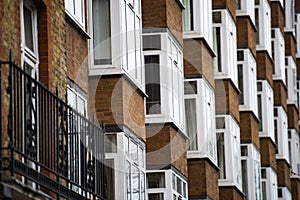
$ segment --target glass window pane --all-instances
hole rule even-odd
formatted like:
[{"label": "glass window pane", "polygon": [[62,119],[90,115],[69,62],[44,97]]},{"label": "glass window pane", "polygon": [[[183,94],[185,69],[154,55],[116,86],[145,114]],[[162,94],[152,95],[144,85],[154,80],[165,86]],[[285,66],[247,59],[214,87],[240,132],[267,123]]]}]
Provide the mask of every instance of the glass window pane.
[{"label": "glass window pane", "polygon": [[94,64],[97,65],[106,64],[110,64],[112,63],[111,52],[111,39],[110,8],[110,1],[108,0],[93,0],[93,38]]},{"label": "glass window pane", "polygon": [[196,106],[196,100],[194,99],[186,99],[185,102],[186,120],[186,131],[189,138],[189,145],[188,150],[198,150],[197,133],[197,124],[196,111],[197,113]]},{"label": "glass window pane", "polygon": [[74,3],[75,7],[75,13],[76,19],[77,19],[79,23],[83,24],[84,23],[83,18],[83,0],[75,0],[75,5]]},{"label": "glass window pane", "polygon": [[114,195],[115,193],[115,183],[114,166],[114,160],[112,159],[108,159],[106,160],[105,161],[105,171],[107,183],[106,185],[106,189],[108,197],[108,199],[115,199]]},{"label": "glass window pane", "polygon": [[219,174],[219,178],[221,179],[225,179],[226,177],[225,159],[225,148],[224,133],[217,133],[217,151],[218,161],[218,165],[220,169]]},{"label": "glass window pane", "polygon": [[214,59],[214,66],[215,72],[220,72],[222,71],[221,62],[221,31],[220,27],[214,27],[213,30],[213,48],[216,55],[216,57]]},{"label": "glass window pane", "polygon": [[197,81],[185,81],[184,84],[184,94],[197,94]]},{"label": "glass window pane", "polygon": [[248,191],[248,180],[247,173],[248,175],[247,170],[247,162],[246,160],[242,160],[242,178],[243,182],[242,180],[243,186],[243,191],[247,197]]},{"label": "glass window pane", "polygon": [[33,14],[31,10],[30,10],[25,6],[23,6],[24,21],[25,37],[25,44],[30,50],[34,52],[34,45],[33,40],[34,42],[33,27]]},{"label": "glass window pane", "polygon": [[117,151],[117,138],[115,134],[108,134],[106,135],[105,136],[105,153],[116,153]]},{"label": "glass window pane", "polygon": [[243,73],[243,66],[242,64],[238,64],[238,85],[241,92],[239,95],[239,101],[240,105],[243,105],[244,103],[244,84],[243,80],[244,82]]},{"label": "glass window pane", "polygon": [[177,192],[180,194],[182,194],[182,181],[178,176],[177,178]]},{"label": "glass window pane", "polygon": [[163,193],[155,193],[151,194],[148,194],[148,200],[164,200],[164,198]]},{"label": "glass window pane", "polygon": [[127,160],[126,163],[126,186],[127,196],[127,200],[131,200],[131,165]]},{"label": "glass window pane", "polygon": [[183,30],[184,32],[188,31],[192,31],[193,29],[193,0],[183,0],[183,4],[185,5],[185,9],[183,11],[182,16]]},{"label": "glass window pane", "polygon": [[138,163],[138,147],[136,143],[134,143],[131,139],[130,142],[130,156],[132,160],[136,163]]},{"label": "glass window pane", "polygon": [[147,188],[165,188],[165,173],[163,172],[159,172],[161,173],[147,173]]},{"label": "glass window pane", "polygon": [[132,200],[140,200],[140,178],[139,169],[137,167],[133,166],[132,167]]},{"label": "glass window pane", "polygon": [[159,35],[147,35],[143,36],[143,49],[144,51],[149,50],[161,50],[161,36]]}]

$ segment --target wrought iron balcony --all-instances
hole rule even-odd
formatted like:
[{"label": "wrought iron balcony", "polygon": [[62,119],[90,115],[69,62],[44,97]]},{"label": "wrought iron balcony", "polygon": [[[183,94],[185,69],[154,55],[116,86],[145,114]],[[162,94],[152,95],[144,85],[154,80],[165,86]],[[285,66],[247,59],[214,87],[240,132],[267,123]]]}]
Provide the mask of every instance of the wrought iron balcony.
[{"label": "wrought iron balcony", "polygon": [[[104,132],[103,128],[90,121],[70,107],[65,99],[65,101],[52,92],[30,75],[15,64],[10,61],[8,62],[0,62],[1,81],[1,112],[2,119],[1,126],[2,133],[1,140],[1,158],[0,162],[1,178],[2,183],[12,183],[23,186],[47,195],[52,198],[79,199],[105,199],[104,148]],[[7,116],[3,115],[7,112]]]}]

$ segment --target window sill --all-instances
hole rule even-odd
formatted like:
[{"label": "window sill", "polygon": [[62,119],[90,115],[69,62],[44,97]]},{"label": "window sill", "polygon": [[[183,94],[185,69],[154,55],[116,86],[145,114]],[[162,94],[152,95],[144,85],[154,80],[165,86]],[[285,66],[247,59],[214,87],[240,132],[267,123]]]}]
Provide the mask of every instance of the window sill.
[{"label": "window sill", "polygon": [[70,23],[85,39],[91,39],[90,35],[85,31],[83,26],[72,16],[66,11],[65,13],[66,19],[66,21]]}]

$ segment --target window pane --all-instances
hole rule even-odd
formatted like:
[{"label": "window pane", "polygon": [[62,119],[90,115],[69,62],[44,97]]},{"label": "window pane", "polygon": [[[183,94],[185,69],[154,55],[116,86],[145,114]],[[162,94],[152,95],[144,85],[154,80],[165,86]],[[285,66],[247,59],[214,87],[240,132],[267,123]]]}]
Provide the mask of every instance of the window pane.
[{"label": "window pane", "polygon": [[160,75],[159,56],[157,55],[153,55],[149,56],[145,56],[145,76],[146,88],[146,92],[149,97],[146,100],[146,113],[149,114],[160,114],[161,112],[161,107],[160,86]]},{"label": "window pane", "polygon": [[186,31],[192,31],[193,29],[193,0],[183,0],[184,6],[185,4],[185,9],[184,9],[182,14],[183,20],[182,19],[183,25],[183,29],[184,33]]},{"label": "window pane", "polygon": [[216,55],[216,57],[214,59],[214,66],[215,72],[220,72],[222,71],[221,64],[221,44],[220,27],[214,27],[213,30],[213,45],[214,51]]},{"label": "window pane", "polygon": [[115,134],[108,134],[106,135],[105,136],[105,153],[116,153],[117,151],[117,139]]},{"label": "window pane", "polygon": [[132,160],[136,163],[138,163],[138,147],[136,143],[134,143],[131,139],[130,142],[130,156]]},{"label": "window pane", "polygon": [[129,162],[127,160],[126,162],[126,186],[127,196],[127,200],[131,200],[131,166]]},{"label": "window pane", "polygon": [[164,200],[163,193],[157,193],[155,194],[148,194],[148,200]]},{"label": "window pane", "polygon": [[145,198],[145,183],[146,185],[145,180],[145,173],[141,172],[140,174],[141,180],[141,200],[144,200]]},{"label": "window pane", "polygon": [[106,186],[106,192],[108,196],[108,199],[111,200],[115,199],[114,195],[115,193],[115,184],[114,165],[114,160],[112,159],[109,159],[105,160],[105,171],[107,183]]},{"label": "window pane", "polygon": [[143,36],[143,48],[144,52],[146,50],[161,50],[161,36],[159,35],[145,35],[147,36]]},{"label": "window pane", "polygon": [[238,66],[238,85],[241,92],[239,95],[239,104],[242,105],[244,104],[244,86],[243,79],[244,81],[243,76],[243,66],[244,65],[240,64]]},{"label": "window pane", "polygon": [[225,159],[225,149],[224,144],[225,146],[224,141],[225,143],[224,138],[224,133],[217,133],[217,151],[218,161],[218,165],[220,169],[219,174],[219,178],[221,179],[225,179],[226,177]]},{"label": "window pane", "polygon": [[247,170],[247,162],[246,160],[242,160],[242,179],[243,187],[243,191],[245,194],[245,196],[248,196],[248,180],[247,173],[248,175]]},{"label": "window pane", "polygon": [[198,150],[197,137],[197,129],[196,106],[196,100],[194,99],[186,99],[185,102],[186,120],[186,128],[187,134],[190,140],[189,141],[189,145],[188,150]]},{"label": "window pane", "polygon": [[263,123],[262,119],[263,121],[262,116],[262,100],[261,95],[258,95],[258,116],[260,120],[259,127],[259,131],[262,131],[262,124]]},{"label": "window pane", "polygon": [[112,63],[111,56],[111,34],[110,13],[110,5],[109,0],[93,0],[93,31],[94,63],[96,65],[106,64],[110,64]]},{"label": "window pane", "polygon": [[178,176],[177,178],[177,192],[180,194],[182,194],[182,181]]},{"label": "window pane", "polygon": [[139,192],[140,186],[140,180],[139,169],[137,167],[133,166],[132,167],[132,200],[140,200],[140,190]]},{"label": "window pane", "polygon": [[25,6],[23,7],[24,17],[24,21],[25,37],[25,44],[30,50],[34,52],[34,46],[33,39],[34,41],[33,32],[33,20],[32,11],[31,11]]},{"label": "window pane", "polygon": [[159,172],[161,173],[147,173],[147,188],[165,188],[165,173],[163,172]]},{"label": "window pane", "polygon": [[197,81],[185,81],[184,84],[184,94],[197,94]]}]

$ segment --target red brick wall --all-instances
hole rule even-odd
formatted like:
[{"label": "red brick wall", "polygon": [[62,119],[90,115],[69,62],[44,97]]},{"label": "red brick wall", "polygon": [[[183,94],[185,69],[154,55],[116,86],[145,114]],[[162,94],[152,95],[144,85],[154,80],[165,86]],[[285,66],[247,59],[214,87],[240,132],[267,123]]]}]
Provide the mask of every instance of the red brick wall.
[{"label": "red brick wall", "polygon": [[285,18],[284,14],[284,10],[281,7],[281,5],[279,1],[272,1],[271,4],[271,24],[272,28],[277,28],[279,27],[282,33],[283,34],[284,34]]},{"label": "red brick wall", "polygon": [[273,78],[272,80],[273,72],[273,63],[271,59],[266,51],[257,51],[257,55],[256,59],[257,63],[257,79],[264,79],[268,80],[268,81],[273,88]]},{"label": "red brick wall", "polygon": [[213,9],[225,9],[227,8],[235,21],[236,19],[236,1],[234,0],[212,0],[212,3]]},{"label": "red brick wall", "polygon": [[198,76],[200,75],[204,76],[213,87],[215,86],[214,79],[214,78],[213,56],[206,45],[205,44],[202,39],[185,39],[184,42],[184,74],[185,78]]},{"label": "red brick wall", "polygon": [[252,112],[240,112],[240,132],[241,142],[244,143],[252,143],[258,148],[260,148],[259,136],[258,123],[257,119],[256,118]]},{"label": "red brick wall", "polygon": [[260,138],[260,146],[261,162],[261,166],[264,167],[272,167],[275,171],[276,169],[276,148],[273,142],[272,142],[270,138]]},{"label": "red brick wall", "polygon": [[293,105],[288,105],[288,113],[287,111],[288,117],[288,128],[292,129],[296,129],[299,134],[299,124],[298,120],[299,112],[297,108]]},{"label": "red brick wall", "polygon": [[243,200],[244,198],[242,193],[237,190],[237,188],[233,187],[219,187],[220,195],[220,200]]},{"label": "red brick wall", "polygon": [[292,190],[291,186],[290,173],[290,168],[288,162],[287,164],[285,160],[277,160],[277,173],[278,187],[287,187],[291,192]]},{"label": "red brick wall", "polygon": [[210,199],[214,200],[218,200],[219,198],[218,176],[218,171],[215,166],[213,166],[210,161],[209,163],[206,159],[189,159],[188,162],[188,177],[190,177],[188,180],[188,190],[189,198],[196,197],[207,197]]},{"label": "red brick wall", "polygon": [[284,36],[285,42],[285,55],[288,56],[293,56],[295,63],[296,61],[296,42],[295,37],[294,37],[292,32],[285,32]]},{"label": "red brick wall", "polygon": [[292,200],[299,200],[300,198],[300,180],[297,178],[291,178],[291,182],[292,192],[291,190],[292,194]]},{"label": "red brick wall", "polygon": [[249,48],[254,56],[256,56],[256,41],[255,28],[252,23],[250,18],[245,16],[241,16],[237,17],[237,47],[240,48]]},{"label": "red brick wall", "polygon": [[284,85],[281,81],[278,81],[274,80],[273,83],[274,100],[274,105],[277,106],[283,106],[284,110],[287,112],[287,101],[286,103],[287,97],[287,93],[286,89]]}]

